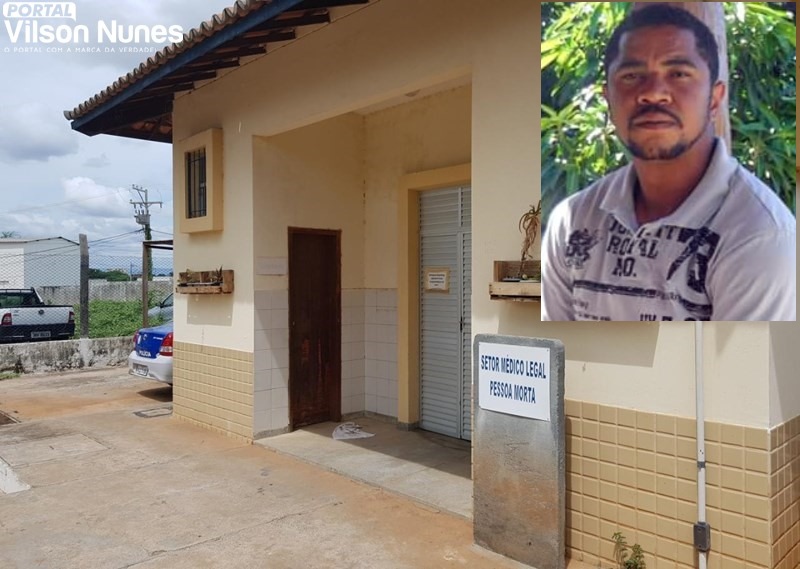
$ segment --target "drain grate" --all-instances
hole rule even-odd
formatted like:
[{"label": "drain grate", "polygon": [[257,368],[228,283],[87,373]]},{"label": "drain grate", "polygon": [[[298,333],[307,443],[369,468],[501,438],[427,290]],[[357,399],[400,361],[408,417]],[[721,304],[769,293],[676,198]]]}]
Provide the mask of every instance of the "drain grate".
[{"label": "drain grate", "polygon": [[2,411],[0,411],[0,426],[12,424],[19,423],[19,420],[13,417]]},{"label": "drain grate", "polygon": [[143,410],[134,412],[133,414],[139,417],[146,418],[150,418],[166,416],[172,414],[172,407],[171,406],[167,407],[157,408],[147,410]]}]

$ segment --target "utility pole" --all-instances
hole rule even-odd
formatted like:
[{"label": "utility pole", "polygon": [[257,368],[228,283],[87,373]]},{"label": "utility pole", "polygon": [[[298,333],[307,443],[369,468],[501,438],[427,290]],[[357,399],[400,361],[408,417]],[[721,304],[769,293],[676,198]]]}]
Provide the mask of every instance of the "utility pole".
[{"label": "utility pole", "polygon": [[86,234],[79,234],[80,266],[80,290],[79,294],[80,314],[80,329],[79,333],[81,338],[89,338],[89,253],[88,240]]},{"label": "utility pole", "polygon": [[[130,200],[130,203],[134,206],[135,218],[136,222],[144,227],[144,237],[145,241],[150,241],[152,237],[151,235],[150,216],[149,205],[157,205],[162,206],[162,202],[158,201],[148,201],[148,189],[139,186],[134,184],[130,187],[139,194],[139,201]],[[146,274],[142,274],[143,281],[148,281],[152,280],[152,252],[150,248],[146,248],[145,261],[147,267]]]}]

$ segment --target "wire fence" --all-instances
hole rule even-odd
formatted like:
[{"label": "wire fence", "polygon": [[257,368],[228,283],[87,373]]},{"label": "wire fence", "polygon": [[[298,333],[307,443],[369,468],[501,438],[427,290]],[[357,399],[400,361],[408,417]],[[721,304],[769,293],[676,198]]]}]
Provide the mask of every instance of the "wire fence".
[{"label": "wire fence", "polygon": [[[88,249],[88,277],[81,278],[81,255],[79,243],[62,238],[36,240],[0,239],[0,289],[35,289],[47,305],[73,306],[76,320],[75,337],[103,338],[131,335],[143,325],[142,291],[144,284],[142,277],[142,256],[102,254],[103,247],[95,247],[90,243]],[[152,250],[150,269],[146,284],[147,291],[148,325],[155,325],[172,319],[171,294],[173,290],[172,265],[172,251]],[[88,321],[88,334],[81,324],[82,317]],[[81,298],[89,299],[84,308]],[[102,253],[93,253],[94,248]]]}]

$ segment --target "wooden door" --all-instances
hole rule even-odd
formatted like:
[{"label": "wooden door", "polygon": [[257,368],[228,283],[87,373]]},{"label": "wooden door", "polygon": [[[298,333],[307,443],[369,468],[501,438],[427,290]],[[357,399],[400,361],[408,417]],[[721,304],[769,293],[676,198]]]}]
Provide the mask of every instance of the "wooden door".
[{"label": "wooden door", "polygon": [[311,424],[327,421],[341,420],[341,299],[340,276],[341,270],[340,231],[289,228],[289,324],[290,372],[289,385],[290,423],[292,429]]}]

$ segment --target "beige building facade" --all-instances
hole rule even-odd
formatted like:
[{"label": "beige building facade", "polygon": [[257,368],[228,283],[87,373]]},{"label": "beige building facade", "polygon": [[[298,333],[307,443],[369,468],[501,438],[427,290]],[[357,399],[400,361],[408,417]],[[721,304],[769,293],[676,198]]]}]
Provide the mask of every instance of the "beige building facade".
[{"label": "beige building facade", "polygon": [[[516,220],[539,195],[539,52],[541,17],[537,4],[523,0],[441,0],[376,0],[331,11],[331,23],[313,28],[175,97],[171,114],[175,175],[174,266],[179,270],[233,269],[236,282],[232,294],[175,296],[174,416],[247,441],[292,429],[292,361],[306,357],[302,346],[293,348],[292,278],[300,280],[302,268],[290,274],[292,229],[331,231],[340,246],[337,419],[369,414],[387,417],[406,429],[420,426],[421,266],[420,197],[444,188],[470,189],[468,283],[469,334],[489,333],[561,339],[566,351],[567,477],[567,556],[594,566],[613,567],[612,533],[619,531],[644,547],[649,567],[684,569],[698,567],[691,529],[697,517],[695,390],[695,328],[693,323],[541,323],[538,303],[491,300],[489,293],[494,261],[518,258],[521,240]],[[800,349],[800,331],[794,323],[705,323],[702,344],[707,445],[708,519],[713,529],[709,568],[795,569],[800,563]],[[206,149],[209,210],[202,224],[186,218],[186,155],[199,145]]]}]

